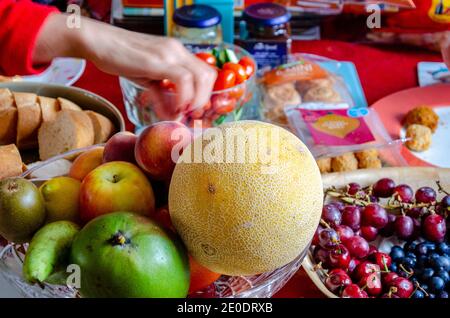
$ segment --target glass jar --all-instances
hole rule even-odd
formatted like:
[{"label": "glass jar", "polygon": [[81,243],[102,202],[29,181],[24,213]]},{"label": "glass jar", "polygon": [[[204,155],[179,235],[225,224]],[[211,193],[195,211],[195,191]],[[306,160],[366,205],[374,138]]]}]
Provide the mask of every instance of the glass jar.
[{"label": "glass jar", "polygon": [[277,66],[288,62],[291,46],[291,34],[290,21],[291,15],[284,6],[274,3],[260,3],[249,6],[244,10],[243,17],[244,22],[240,27],[244,30],[240,30],[241,38],[238,43],[252,54],[257,62],[260,69]]},{"label": "glass jar", "polygon": [[196,5],[183,6],[175,10],[173,17],[174,26],[173,31],[173,36],[179,39],[190,49],[195,52],[197,46],[203,50],[207,47],[217,45],[222,43],[222,33],[220,25],[221,19],[221,13],[211,6],[198,4]]}]

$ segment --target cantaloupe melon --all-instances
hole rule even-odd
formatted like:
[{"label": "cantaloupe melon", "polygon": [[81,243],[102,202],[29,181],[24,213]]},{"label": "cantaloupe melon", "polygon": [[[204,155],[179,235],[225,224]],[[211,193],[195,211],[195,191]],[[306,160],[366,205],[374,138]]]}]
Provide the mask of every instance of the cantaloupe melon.
[{"label": "cantaloupe melon", "polygon": [[[320,220],[323,197],[322,183],[320,173],[313,157],[305,145],[295,136],[282,128],[266,123],[254,121],[242,121],[223,125],[218,128],[212,128],[214,135],[207,130],[203,137],[198,137],[184,151],[175,168],[169,189],[169,208],[172,221],[192,256],[202,265],[215,272],[230,275],[252,275],[274,270],[294,260],[308,245]],[[239,154],[248,154],[243,163],[221,162],[210,160],[215,158],[226,157],[226,149],[232,149]],[[229,131],[250,136],[256,131],[258,136],[258,149],[254,149],[254,140],[249,137],[239,146],[226,136]],[[202,163],[189,163],[198,160],[198,150],[203,150]],[[251,155],[261,150],[263,155],[252,161]],[[268,165],[264,155],[271,155],[272,164]],[[217,132],[221,132],[224,138],[217,138]],[[205,134],[211,139],[205,140]]]}]

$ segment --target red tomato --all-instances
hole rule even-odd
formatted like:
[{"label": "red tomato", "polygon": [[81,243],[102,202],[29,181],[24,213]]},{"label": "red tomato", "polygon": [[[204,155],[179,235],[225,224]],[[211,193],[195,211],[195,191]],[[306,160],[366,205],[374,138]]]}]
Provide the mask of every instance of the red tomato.
[{"label": "red tomato", "polygon": [[246,56],[243,56],[238,63],[243,66],[247,75],[247,77],[250,77],[255,71],[256,67],[254,62],[250,57]]},{"label": "red tomato", "polygon": [[220,94],[222,95],[219,95],[213,96],[212,101],[212,105],[214,110],[216,114],[221,114],[219,115],[227,114],[233,111],[236,107],[236,100],[226,95]]},{"label": "red tomato", "polygon": [[248,76],[247,76],[245,68],[242,65],[235,63],[228,62],[224,64],[222,68],[224,70],[230,70],[234,72],[236,77],[236,84],[239,84],[247,80]]},{"label": "red tomato", "polygon": [[209,53],[205,52],[198,52],[200,53],[196,53],[195,56],[209,65],[214,66],[215,68],[216,64],[216,60],[215,56]]},{"label": "red tomato", "polygon": [[162,79],[164,80],[160,81],[160,87],[163,89],[170,91],[175,91],[176,89],[176,84],[167,79]]},{"label": "red tomato", "polygon": [[244,95],[246,91],[245,84],[242,85],[242,86],[234,88],[230,91],[229,96],[237,100],[240,100],[243,95]]},{"label": "red tomato", "polygon": [[217,77],[214,87],[214,91],[222,90],[227,89],[234,86],[236,82],[236,76],[234,72],[230,70],[220,70]]}]

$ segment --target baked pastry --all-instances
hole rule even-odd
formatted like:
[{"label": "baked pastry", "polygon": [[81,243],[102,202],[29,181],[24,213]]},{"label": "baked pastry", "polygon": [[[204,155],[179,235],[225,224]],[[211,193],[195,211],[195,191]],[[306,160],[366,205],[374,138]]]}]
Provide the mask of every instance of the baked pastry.
[{"label": "baked pastry", "polygon": [[59,103],[61,111],[62,110],[69,110],[82,111],[81,107],[76,104],[73,102],[67,99],[59,97],[57,99]]},{"label": "baked pastry", "polygon": [[359,169],[358,168],[358,161],[353,153],[349,152],[351,153],[346,153],[342,155],[332,158],[331,163],[332,171],[335,172],[351,171]]},{"label": "baked pastry", "polygon": [[416,107],[408,112],[405,118],[405,125],[407,129],[409,125],[417,124],[426,126],[431,129],[432,133],[434,133],[438,125],[439,117],[434,111],[431,107],[424,106]]},{"label": "baked pastry", "polygon": [[321,159],[317,159],[316,162],[318,166],[321,173],[328,173],[332,172],[331,163],[332,159],[330,158],[319,158]]},{"label": "baked pastry", "polygon": [[430,146],[432,141],[432,130],[428,127],[423,125],[413,124],[409,125],[406,131],[406,138],[411,138],[404,143],[410,150],[419,152],[427,150]]},{"label": "baked pastry", "polygon": [[38,138],[40,159],[45,160],[71,150],[90,146],[94,144],[94,128],[92,122],[89,117],[85,112],[69,110],[61,110],[53,121],[43,123],[39,130]]},{"label": "baked pastry", "polygon": [[37,147],[37,133],[42,121],[42,114],[41,109],[37,101],[37,95],[32,93],[14,92],[13,94],[16,106],[18,111],[16,144],[19,149],[29,149]]},{"label": "baked pastry", "polygon": [[23,171],[23,165],[20,153],[16,146],[13,144],[9,144],[11,145],[0,146],[0,180],[4,178],[20,176]]},{"label": "baked pastry", "polygon": [[295,88],[295,86],[292,82],[275,85],[271,85],[266,87],[264,98],[265,115],[270,121],[284,125],[288,123],[284,110],[287,106],[300,104],[302,101],[300,95]]},{"label": "baked pastry", "polygon": [[58,111],[60,111],[60,106],[56,99],[48,97],[38,96],[38,101],[41,108],[43,121],[44,122],[50,121],[55,119]]},{"label": "baked pastry", "polygon": [[115,131],[114,125],[109,118],[95,112],[91,111],[84,111],[89,116],[91,120],[93,125],[95,138],[94,139],[95,144],[105,143],[112,135]]}]

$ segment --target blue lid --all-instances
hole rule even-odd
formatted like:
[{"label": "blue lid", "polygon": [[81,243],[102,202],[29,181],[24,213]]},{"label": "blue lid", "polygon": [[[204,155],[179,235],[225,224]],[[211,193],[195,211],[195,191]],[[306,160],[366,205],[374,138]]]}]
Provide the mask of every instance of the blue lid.
[{"label": "blue lid", "polygon": [[291,15],[285,7],[281,5],[274,3],[259,3],[248,6],[244,11],[243,16],[245,21],[255,24],[263,25],[268,26],[272,26],[286,23],[291,19]]},{"label": "blue lid", "polygon": [[195,5],[184,6],[175,10],[173,17],[173,22],[179,25],[190,28],[205,28],[215,26],[221,22],[221,14],[214,8],[210,6],[206,5],[197,4]]}]

